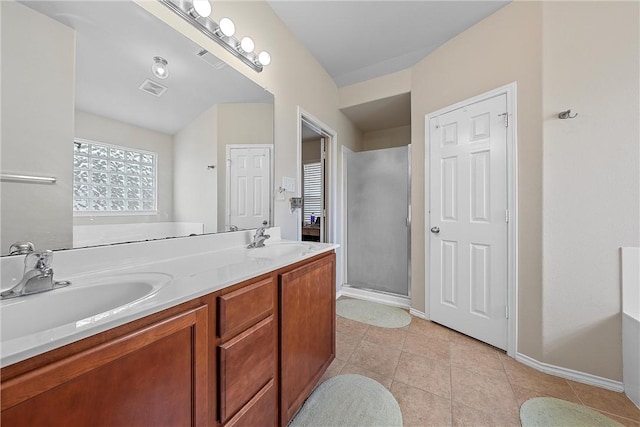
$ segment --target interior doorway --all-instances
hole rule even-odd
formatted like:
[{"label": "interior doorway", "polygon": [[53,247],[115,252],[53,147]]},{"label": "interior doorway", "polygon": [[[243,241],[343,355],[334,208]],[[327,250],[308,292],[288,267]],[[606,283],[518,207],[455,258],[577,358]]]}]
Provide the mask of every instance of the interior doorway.
[{"label": "interior doorway", "polygon": [[332,143],[335,139],[335,133],[307,114],[302,113],[300,117],[300,178],[301,194],[303,198],[303,205],[299,217],[299,239],[305,241],[328,242],[335,242],[331,228],[335,217],[331,214],[332,202],[332,193],[330,172],[331,166],[330,156]]}]

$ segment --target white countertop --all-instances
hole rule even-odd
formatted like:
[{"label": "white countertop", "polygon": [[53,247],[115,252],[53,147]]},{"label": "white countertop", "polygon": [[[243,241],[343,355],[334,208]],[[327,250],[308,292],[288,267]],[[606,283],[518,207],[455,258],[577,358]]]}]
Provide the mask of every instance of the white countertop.
[{"label": "white countertop", "polygon": [[[296,242],[280,240],[278,228],[269,230],[273,237],[265,243],[267,247],[290,245],[288,250],[283,253],[246,248],[246,242],[251,233],[225,233],[224,237],[204,236],[194,246],[184,239],[172,239],[172,241],[146,242],[131,245],[139,245],[133,250],[137,254],[141,249],[146,255],[131,262],[129,254],[133,251],[127,245],[122,245],[57,252],[55,256],[62,259],[60,268],[65,274],[59,274],[54,260],[55,280],[71,280],[71,286],[53,291],[0,301],[0,317],[3,331],[9,331],[12,326],[3,312],[3,308],[11,304],[39,304],[51,310],[50,315],[56,316],[55,302],[48,306],[46,299],[57,292],[76,291],[81,287],[99,285],[101,281],[137,280],[144,281],[148,278],[159,286],[152,294],[131,303],[100,313],[95,313],[50,329],[39,327],[37,332],[7,339],[1,336],[1,367],[6,366],[182,303],[317,255],[321,253],[335,250],[339,245],[310,242]],[[14,274],[19,270],[17,261],[2,258],[2,290],[9,288],[21,274]],[[73,263],[82,264],[82,268],[73,268]],[[35,319],[23,319],[30,322]],[[184,250],[192,246],[192,250]]]}]

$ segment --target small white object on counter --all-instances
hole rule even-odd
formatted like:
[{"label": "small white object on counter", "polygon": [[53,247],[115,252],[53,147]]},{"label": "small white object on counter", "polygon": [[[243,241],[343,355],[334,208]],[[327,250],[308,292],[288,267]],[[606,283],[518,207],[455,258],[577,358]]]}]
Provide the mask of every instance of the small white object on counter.
[{"label": "small white object on counter", "polygon": [[[267,231],[271,236],[263,248],[247,249],[254,230],[217,234],[60,251],[55,252],[53,266],[56,280],[70,280],[73,284],[66,288],[23,297],[0,301],[1,341],[1,367],[6,366],[193,299],[334,249],[339,245],[310,242],[282,241],[279,228],[275,227]],[[22,277],[24,256],[0,257],[1,287],[4,291],[15,285]]]}]

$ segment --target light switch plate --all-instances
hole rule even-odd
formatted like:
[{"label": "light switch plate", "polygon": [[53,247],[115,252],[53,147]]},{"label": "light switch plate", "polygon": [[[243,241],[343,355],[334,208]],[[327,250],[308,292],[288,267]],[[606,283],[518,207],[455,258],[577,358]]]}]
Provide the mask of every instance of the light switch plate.
[{"label": "light switch plate", "polygon": [[295,183],[296,183],[294,178],[283,176],[282,179],[282,187],[288,192],[295,192]]}]

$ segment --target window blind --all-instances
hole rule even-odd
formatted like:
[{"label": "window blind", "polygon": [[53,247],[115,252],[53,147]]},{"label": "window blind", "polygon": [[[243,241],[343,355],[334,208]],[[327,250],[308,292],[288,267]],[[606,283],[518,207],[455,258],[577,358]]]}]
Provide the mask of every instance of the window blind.
[{"label": "window blind", "polygon": [[317,217],[322,215],[322,170],[320,161],[315,163],[308,163],[303,165],[303,196],[304,200],[303,213],[303,221],[307,222],[311,222],[310,218],[312,214]]}]

